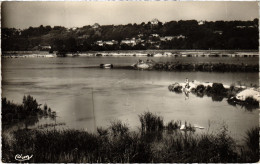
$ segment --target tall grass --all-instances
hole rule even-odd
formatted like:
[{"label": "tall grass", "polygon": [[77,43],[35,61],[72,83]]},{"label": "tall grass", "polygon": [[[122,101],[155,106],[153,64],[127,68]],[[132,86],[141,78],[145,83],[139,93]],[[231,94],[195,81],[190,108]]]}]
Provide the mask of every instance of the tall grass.
[{"label": "tall grass", "polygon": [[180,131],[179,128],[182,122],[178,121],[172,121],[164,126],[162,117],[156,115],[150,112],[146,112],[139,117],[142,128],[138,131],[130,131],[128,126],[120,121],[113,121],[108,128],[97,128],[97,133],[91,133],[84,131],[70,129],[66,130],[19,130],[14,132],[12,140],[2,137],[3,148],[2,146],[3,153],[2,160],[5,162],[16,162],[14,156],[21,153],[26,154],[33,154],[33,158],[28,162],[70,162],[99,163],[103,162],[108,163],[116,162],[121,163],[144,162],[148,163],[153,162],[230,162],[256,162],[258,157],[258,147],[254,145],[257,143],[258,135],[258,129],[256,128],[247,132],[246,136],[245,145],[239,152],[233,139],[228,135],[226,126],[216,134],[209,134],[207,133],[200,135],[187,131]]},{"label": "tall grass", "polygon": [[253,128],[252,128],[248,130],[247,129],[245,140],[246,146],[246,150],[248,151],[243,151],[244,155],[243,154],[244,159],[242,160],[247,161],[249,159],[253,159],[255,161],[259,160],[259,127],[255,127]]},{"label": "tall grass", "polygon": [[149,112],[145,112],[144,114],[139,115],[139,119],[141,123],[141,126],[142,132],[147,132],[162,131],[164,126],[163,124],[163,120],[162,117],[152,114],[154,113]]}]

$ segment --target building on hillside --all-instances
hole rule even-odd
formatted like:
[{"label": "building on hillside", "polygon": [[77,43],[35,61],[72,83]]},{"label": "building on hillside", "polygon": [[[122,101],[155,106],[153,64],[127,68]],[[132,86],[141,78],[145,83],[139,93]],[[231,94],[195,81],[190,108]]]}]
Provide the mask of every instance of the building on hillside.
[{"label": "building on hillside", "polygon": [[69,28],[74,31],[75,30],[77,30],[77,27],[71,27],[73,28]]},{"label": "building on hillside", "polygon": [[174,36],[175,38],[179,39],[183,39],[187,38],[183,35],[177,35],[179,36]]},{"label": "building on hillside", "polygon": [[47,51],[51,50],[51,46],[49,45],[39,45],[38,48],[40,51]]},{"label": "building on hillside", "polygon": [[205,21],[202,21],[202,20],[198,22],[198,25],[204,25],[205,23]]},{"label": "building on hillside", "polygon": [[111,41],[104,41],[103,44],[106,45],[112,45],[110,46],[118,44],[118,41],[113,40]]},{"label": "building on hillside", "polygon": [[152,26],[153,25],[158,25],[159,24],[159,20],[155,18],[151,21]]},{"label": "building on hillside", "polygon": [[160,40],[163,41],[170,41],[174,39],[185,39],[186,37],[182,35],[179,35],[175,36],[170,36],[160,37]]},{"label": "building on hillside", "polygon": [[129,46],[135,46],[136,45],[136,41],[135,38],[131,38],[133,39],[128,40],[130,39],[122,40],[120,44],[122,45],[125,44]]},{"label": "building on hillside", "polygon": [[96,22],[93,26],[92,24],[92,28],[96,29],[100,27],[101,26],[97,23]]},{"label": "building on hillside", "polygon": [[245,28],[246,28],[246,26],[236,26],[236,28],[242,28],[240,29]]},{"label": "building on hillside", "polygon": [[174,39],[174,36],[166,36],[164,37],[160,37],[160,40],[163,41],[170,41]]},{"label": "building on hillside", "polygon": [[97,40],[95,44],[99,46],[103,46],[104,44],[102,40],[98,41]]},{"label": "building on hillside", "polygon": [[251,25],[253,26],[248,26],[248,28],[254,28],[258,26],[255,26]]},{"label": "building on hillside", "polygon": [[160,37],[159,34],[152,34],[149,36],[156,37]]},{"label": "building on hillside", "polygon": [[140,38],[139,38],[137,39],[136,40],[136,44],[143,43],[146,41]]},{"label": "building on hillside", "polygon": [[145,37],[143,36],[145,35],[141,34],[136,35],[139,37],[137,38],[140,38]]}]

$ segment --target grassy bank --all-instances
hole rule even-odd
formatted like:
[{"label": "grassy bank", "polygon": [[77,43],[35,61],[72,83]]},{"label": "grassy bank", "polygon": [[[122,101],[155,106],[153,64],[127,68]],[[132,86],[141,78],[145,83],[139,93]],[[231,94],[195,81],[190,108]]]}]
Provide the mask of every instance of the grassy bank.
[{"label": "grassy bank", "polygon": [[153,162],[254,162],[258,161],[258,145],[259,136],[257,127],[248,131],[245,140],[244,146],[238,147],[232,138],[228,135],[228,131],[225,126],[219,131],[214,134],[208,133],[200,135],[196,135],[193,128],[187,125],[186,130],[179,130],[181,123],[180,121],[175,121],[165,124],[163,118],[152,113],[147,112],[139,116],[141,126],[139,131],[130,131],[128,126],[120,121],[111,122],[110,128],[97,128],[97,133],[91,133],[84,131],[70,129],[66,130],[31,130],[27,129],[15,131],[11,140],[3,136],[2,141],[3,162],[16,162],[14,156],[19,153],[33,155],[29,162],[99,162]]}]

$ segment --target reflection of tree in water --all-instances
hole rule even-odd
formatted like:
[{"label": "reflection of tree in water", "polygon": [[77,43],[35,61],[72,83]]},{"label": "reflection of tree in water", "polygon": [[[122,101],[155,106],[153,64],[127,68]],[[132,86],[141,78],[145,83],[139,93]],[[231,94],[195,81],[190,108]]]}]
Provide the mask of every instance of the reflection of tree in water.
[{"label": "reflection of tree in water", "polygon": [[27,130],[28,126],[32,126],[36,124],[42,117],[49,118],[52,120],[56,120],[56,112],[54,112],[45,104],[42,110],[40,107],[42,105],[37,102],[32,96],[28,95],[23,97],[23,103],[21,104],[16,104],[7,100],[6,98],[2,98],[2,123],[3,127],[7,128],[16,125],[20,124],[24,124]]},{"label": "reflection of tree in water", "polygon": [[212,95],[212,101],[216,101],[220,102],[225,98],[222,96],[216,95]]},{"label": "reflection of tree in water", "polygon": [[259,109],[259,102],[253,98],[252,97],[248,97],[244,100],[246,101],[243,101],[239,100],[234,97],[232,98],[231,98],[227,100],[228,104],[235,106],[239,105],[240,106],[242,107],[240,108],[244,108],[248,111],[252,111],[256,109]]},{"label": "reflection of tree in water", "polygon": [[27,128],[28,130],[28,126],[32,126],[36,124],[38,121],[39,123],[39,120],[37,116],[29,116],[24,122],[26,130]]},{"label": "reflection of tree in water", "polygon": [[202,92],[198,92],[197,91],[196,96],[202,98],[204,97],[204,93]]}]

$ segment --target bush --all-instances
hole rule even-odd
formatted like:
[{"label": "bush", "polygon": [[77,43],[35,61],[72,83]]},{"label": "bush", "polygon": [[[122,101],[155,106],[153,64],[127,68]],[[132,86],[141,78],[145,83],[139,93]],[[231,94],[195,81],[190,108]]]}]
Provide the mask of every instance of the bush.
[{"label": "bush", "polygon": [[200,84],[200,85],[197,86],[195,91],[201,93],[203,93],[206,88],[205,86]]},{"label": "bush", "polygon": [[163,119],[159,116],[157,116],[150,112],[145,112],[144,114],[140,115],[139,114],[139,119],[141,123],[142,132],[147,132],[162,131],[163,129]]},{"label": "bush", "polygon": [[175,130],[180,128],[181,124],[181,121],[175,121],[177,122],[171,121],[166,125],[166,129],[169,131]]},{"label": "bush", "polygon": [[226,90],[227,91],[224,87],[223,84],[219,83],[213,83],[212,87],[210,92],[213,94],[221,95],[225,94]]},{"label": "bush", "polygon": [[[23,103],[21,104],[16,104],[7,100],[6,98],[2,98],[2,124],[4,125],[13,126],[15,123],[20,122],[24,122],[27,128],[28,125],[33,125],[37,122],[38,122],[39,117],[44,116],[52,118],[56,117],[56,112],[51,112],[51,109],[45,104],[42,110],[40,107],[40,106],[36,100],[32,96],[28,95],[23,97]],[[47,109],[48,107],[48,111],[47,113]]]},{"label": "bush", "polygon": [[247,153],[247,157],[253,162],[257,162],[259,159],[259,155],[258,157],[259,153],[259,127],[256,127],[249,129],[246,133],[245,141],[246,145],[249,150],[249,153]]},{"label": "bush", "polygon": [[117,120],[116,121],[112,121],[111,124],[110,128],[112,132],[113,135],[116,136],[121,135],[125,135],[129,130],[128,126],[127,125],[122,123],[121,121]]}]

